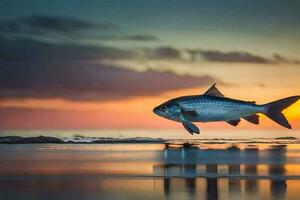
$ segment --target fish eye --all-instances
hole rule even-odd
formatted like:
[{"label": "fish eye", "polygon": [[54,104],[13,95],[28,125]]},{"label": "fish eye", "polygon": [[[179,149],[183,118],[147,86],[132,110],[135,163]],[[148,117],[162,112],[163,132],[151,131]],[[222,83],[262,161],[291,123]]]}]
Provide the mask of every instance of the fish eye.
[{"label": "fish eye", "polygon": [[167,107],[165,106],[163,106],[159,109],[162,111],[166,111],[167,109]]}]

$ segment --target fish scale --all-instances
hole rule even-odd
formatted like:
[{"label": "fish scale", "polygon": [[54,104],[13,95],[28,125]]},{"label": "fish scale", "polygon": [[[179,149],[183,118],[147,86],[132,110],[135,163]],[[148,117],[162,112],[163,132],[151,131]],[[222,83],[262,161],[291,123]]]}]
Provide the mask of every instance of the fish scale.
[{"label": "fish scale", "polygon": [[[179,98],[173,99],[172,101],[177,103],[184,109],[197,112],[200,115],[197,117],[190,117],[189,120],[192,121],[208,122],[209,121],[220,121],[235,120],[245,116],[251,115],[260,111],[261,111],[262,107],[253,103],[227,98],[218,97],[203,95],[196,95],[192,96],[187,96]],[[226,113],[230,113],[227,116]]]}]

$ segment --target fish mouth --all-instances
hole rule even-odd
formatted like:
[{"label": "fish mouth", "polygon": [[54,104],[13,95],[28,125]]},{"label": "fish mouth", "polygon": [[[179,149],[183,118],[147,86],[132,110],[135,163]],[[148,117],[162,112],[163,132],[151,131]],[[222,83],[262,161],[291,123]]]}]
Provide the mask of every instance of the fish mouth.
[{"label": "fish mouth", "polygon": [[160,111],[158,107],[156,107],[153,109],[153,113],[159,116],[164,117],[164,113],[161,111]]}]

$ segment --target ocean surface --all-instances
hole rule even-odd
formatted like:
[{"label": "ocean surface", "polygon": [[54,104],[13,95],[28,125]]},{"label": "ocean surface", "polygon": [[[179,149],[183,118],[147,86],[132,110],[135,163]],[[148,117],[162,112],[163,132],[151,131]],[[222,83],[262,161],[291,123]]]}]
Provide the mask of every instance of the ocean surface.
[{"label": "ocean surface", "polygon": [[164,144],[0,144],[0,199],[7,200],[34,200],[41,199],[45,200],[62,199],[82,200],[86,199],[97,200],[102,199],[116,200],[153,199],[157,200],[164,199],[238,199],[265,199],[300,199],[300,144],[296,141],[283,140],[269,141],[260,140],[256,141],[219,141],[182,142],[174,141]]}]

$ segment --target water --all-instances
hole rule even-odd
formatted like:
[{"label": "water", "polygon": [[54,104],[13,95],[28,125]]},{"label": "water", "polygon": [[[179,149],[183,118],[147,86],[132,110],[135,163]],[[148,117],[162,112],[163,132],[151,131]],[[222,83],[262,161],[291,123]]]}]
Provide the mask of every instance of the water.
[{"label": "water", "polygon": [[248,199],[299,199],[300,171],[300,144],[293,144],[237,143],[233,145],[226,143],[202,143],[190,146],[178,144],[64,144],[52,144],[0,145],[0,199],[8,200],[13,199],[31,200],[40,199],[46,200],[59,199],[143,199]]}]

